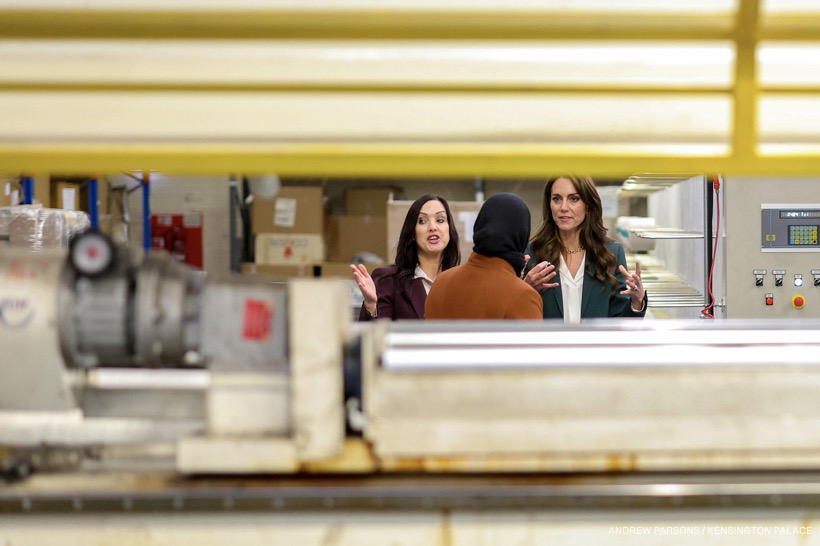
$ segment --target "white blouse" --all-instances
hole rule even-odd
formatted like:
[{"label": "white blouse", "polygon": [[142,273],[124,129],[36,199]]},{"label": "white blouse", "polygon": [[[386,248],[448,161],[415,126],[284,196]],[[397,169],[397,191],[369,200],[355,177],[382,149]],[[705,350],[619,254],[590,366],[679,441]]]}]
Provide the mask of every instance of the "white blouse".
[{"label": "white blouse", "polygon": [[427,294],[429,294],[429,292],[433,283],[433,279],[432,281],[417,263],[414,274],[414,278],[422,278],[422,283],[424,287]]},{"label": "white blouse", "polygon": [[574,277],[570,274],[567,264],[561,254],[560,273],[564,315],[564,322],[570,324],[579,324],[581,319],[581,304],[583,289],[584,273],[586,254],[584,252],[584,256],[578,269]]}]

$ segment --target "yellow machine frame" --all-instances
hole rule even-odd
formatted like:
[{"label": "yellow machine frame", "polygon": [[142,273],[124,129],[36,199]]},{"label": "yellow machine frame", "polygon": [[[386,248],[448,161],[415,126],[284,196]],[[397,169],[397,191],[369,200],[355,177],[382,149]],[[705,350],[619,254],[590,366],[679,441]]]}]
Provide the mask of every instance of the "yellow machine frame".
[{"label": "yellow machine frame", "polygon": [[[734,82],[726,86],[701,87],[565,86],[552,85],[471,87],[443,82],[409,84],[391,89],[365,83],[343,86],[322,84],[286,85],[269,84],[249,90],[301,93],[398,92],[411,96],[418,92],[484,94],[503,92],[520,94],[591,93],[599,96],[636,94],[729,97],[733,111],[729,152],[710,156],[695,151],[653,150],[638,145],[613,151],[595,144],[568,149],[552,143],[399,142],[387,143],[375,141],[277,142],[246,145],[222,141],[188,143],[135,141],[86,144],[0,141],[0,162],[8,172],[106,172],[148,168],[170,173],[275,172],[284,176],[537,176],[556,171],[584,171],[596,176],[628,174],[634,172],[718,172],[734,174],[806,175],[820,173],[820,147],[815,145],[781,154],[760,153],[758,110],[761,95],[818,98],[818,85],[768,87],[760,85],[755,51],[762,41],[819,43],[820,13],[763,14],[762,0],[737,0],[735,9],[720,15],[675,15],[655,13],[586,13],[554,10],[513,10],[500,4],[490,9],[478,9],[462,3],[444,2],[415,9],[385,9],[379,2],[302,7],[273,2],[263,8],[228,2],[223,5],[167,9],[135,2],[111,10],[94,3],[80,3],[68,9],[46,1],[43,6],[0,8],[0,39],[99,40],[152,38],[211,41],[249,39],[278,40],[405,40],[417,43],[432,40],[571,40],[580,42],[615,40],[731,41],[735,47]],[[249,91],[228,84],[207,86],[133,83],[112,86],[34,81],[3,82],[0,93],[56,91],[169,91],[187,93],[218,90],[230,92]]]}]

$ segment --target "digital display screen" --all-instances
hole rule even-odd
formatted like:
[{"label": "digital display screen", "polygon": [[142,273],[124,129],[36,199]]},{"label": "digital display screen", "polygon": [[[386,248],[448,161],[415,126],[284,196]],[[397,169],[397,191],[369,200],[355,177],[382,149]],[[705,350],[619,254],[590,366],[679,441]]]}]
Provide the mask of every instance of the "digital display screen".
[{"label": "digital display screen", "polygon": [[794,211],[785,211],[781,210],[779,214],[780,214],[780,218],[820,218],[820,210]]}]

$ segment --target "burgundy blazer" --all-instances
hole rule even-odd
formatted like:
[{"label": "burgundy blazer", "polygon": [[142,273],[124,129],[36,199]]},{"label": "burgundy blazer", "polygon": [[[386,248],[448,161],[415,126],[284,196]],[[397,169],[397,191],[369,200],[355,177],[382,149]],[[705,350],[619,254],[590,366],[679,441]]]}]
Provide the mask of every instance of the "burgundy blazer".
[{"label": "burgundy blazer", "polygon": [[[410,296],[400,292],[396,282],[397,267],[393,265],[387,267],[374,269],[371,275],[375,285],[378,299],[376,319],[402,320],[407,319],[423,319],[427,294],[420,278],[412,279],[410,286]],[[359,321],[375,320],[368,312],[363,303],[359,317]]]}]

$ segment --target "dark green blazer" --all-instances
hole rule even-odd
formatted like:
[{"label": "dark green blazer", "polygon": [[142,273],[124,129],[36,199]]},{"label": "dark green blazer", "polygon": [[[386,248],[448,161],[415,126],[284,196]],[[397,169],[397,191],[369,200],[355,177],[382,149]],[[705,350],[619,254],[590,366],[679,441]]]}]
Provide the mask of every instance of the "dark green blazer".
[{"label": "dark green blazer", "polygon": [[[586,270],[584,274],[581,308],[581,318],[628,317],[644,317],[646,306],[643,311],[634,312],[631,307],[631,298],[627,295],[621,295],[620,292],[626,289],[625,279],[618,266],[622,265],[627,266],[623,246],[616,242],[610,242],[607,246],[616,258],[616,268],[614,276],[618,284],[614,293],[610,296],[611,288],[609,283],[603,284]],[[560,273],[552,280],[559,283],[558,287],[545,289],[539,292],[543,302],[543,312],[544,318],[558,318],[563,319],[563,299],[560,281]],[[537,262],[533,256],[526,268],[527,273]],[[526,253],[532,256],[532,248],[528,245]]]}]

